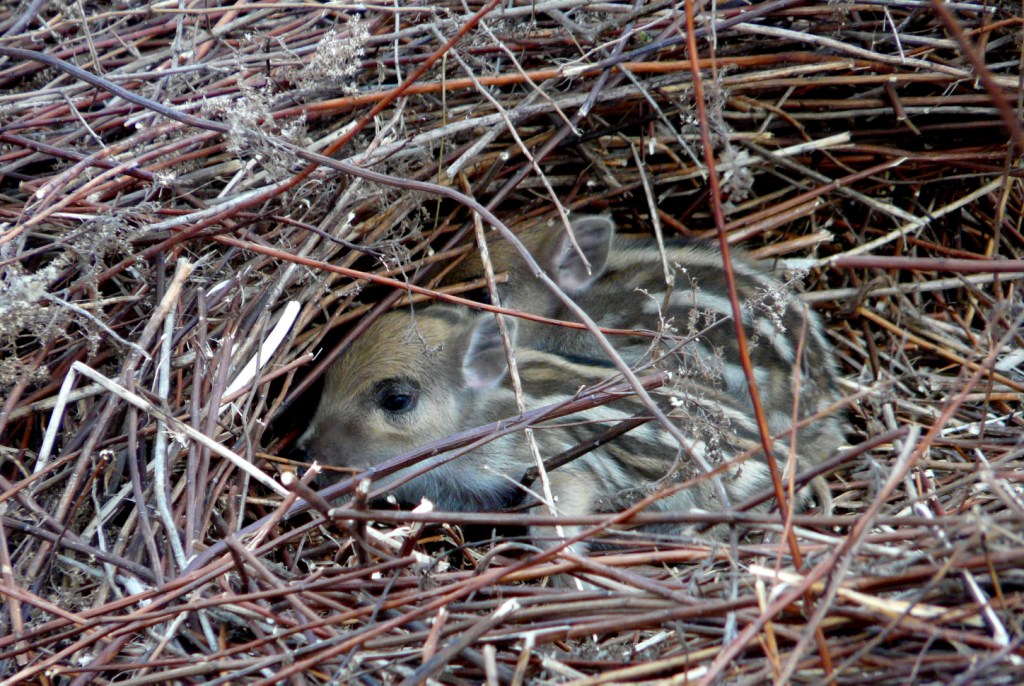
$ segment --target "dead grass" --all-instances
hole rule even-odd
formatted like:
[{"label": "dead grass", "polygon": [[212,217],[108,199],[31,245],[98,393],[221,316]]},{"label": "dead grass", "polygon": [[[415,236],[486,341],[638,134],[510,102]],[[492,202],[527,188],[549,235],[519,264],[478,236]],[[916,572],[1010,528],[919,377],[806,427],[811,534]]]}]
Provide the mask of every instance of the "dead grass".
[{"label": "dead grass", "polygon": [[[1022,8],[1011,3],[771,2],[694,12],[696,57],[684,39],[688,5],[552,2],[372,6],[361,10],[326,4],[8,3],[0,18],[0,674],[14,682],[493,683],[1021,683],[1022,673],[1024,386],[1021,75]],[[797,565],[775,514],[682,514],[681,520],[754,526],[738,548],[679,538],[595,556],[585,563],[534,555],[490,534],[492,527],[545,521],[540,513],[449,515],[369,510],[357,492],[332,519],[308,486],[312,473],[285,457],[316,403],[316,379],[354,335],[411,289],[420,298],[457,297],[480,283],[437,286],[453,263],[472,251],[473,217],[493,215],[517,230],[568,210],[611,211],[624,227],[708,238],[723,229],[732,242],[807,273],[805,298],[825,316],[843,370],[851,448],[830,462],[836,515],[794,517]],[[608,592],[552,589],[538,580],[567,569],[604,579]],[[343,479],[321,496],[351,494],[355,484]]]}]

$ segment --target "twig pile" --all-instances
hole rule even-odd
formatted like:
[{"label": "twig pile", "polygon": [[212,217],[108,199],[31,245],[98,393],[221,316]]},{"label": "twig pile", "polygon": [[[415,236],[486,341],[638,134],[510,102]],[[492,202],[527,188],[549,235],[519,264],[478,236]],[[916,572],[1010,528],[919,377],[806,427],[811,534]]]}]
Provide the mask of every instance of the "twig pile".
[{"label": "twig pile", "polygon": [[[1023,679],[1024,392],[1021,71],[1020,4],[889,0],[867,2],[635,3],[549,2],[392,4],[7,3],[0,21],[0,675],[19,681],[449,683],[824,683],[1020,683]],[[584,570],[609,590],[557,590],[540,580],[575,563],[525,551],[506,526],[546,520],[538,513],[445,514],[372,510],[343,476],[326,495],[344,508],[331,519],[304,465],[285,458],[317,401],[316,381],[354,335],[402,297],[435,298],[448,270],[472,250],[473,222],[484,206],[515,229],[558,218],[565,210],[610,211],[625,228],[712,237],[714,203],[722,203],[729,240],[807,272],[805,298],[826,316],[845,375],[851,448],[831,461],[836,514],[794,517],[803,565],[793,563],[777,513],[682,513],[682,521],[743,525],[738,548],[685,537],[593,556]],[[701,130],[709,131],[715,169],[705,166]],[[459,282],[442,288],[450,297],[481,287]],[[712,172],[722,181],[717,197],[707,190]]]}]

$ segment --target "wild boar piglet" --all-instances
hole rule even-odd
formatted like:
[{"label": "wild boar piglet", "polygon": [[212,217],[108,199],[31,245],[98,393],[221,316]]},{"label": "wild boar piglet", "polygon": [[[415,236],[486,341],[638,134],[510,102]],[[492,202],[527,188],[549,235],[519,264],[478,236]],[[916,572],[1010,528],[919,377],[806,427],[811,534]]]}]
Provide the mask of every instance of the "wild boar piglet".
[{"label": "wild boar piglet", "polygon": [[[573,240],[559,225],[529,228],[523,240],[546,273],[602,328],[643,331],[648,335],[609,335],[616,352],[631,366],[648,364],[689,377],[701,376],[703,382],[730,394],[752,417],[754,410],[740,357],[723,259],[716,243],[667,238],[661,248],[651,236],[617,234],[614,222],[605,215],[582,215],[571,220]],[[776,274],[768,264],[752,260],[740,249],[731,250],[731,262],[755,379],[771,433],[778,436],[790,430],[795,416],[804,423],[798,430],[795,451],[807,466],[830,457],[844,443],[840,417],[833,406],[839,398],[836,365],[822,322]],[[498,289],[503,306],[552,319],[576,322],[575,314],[540,281],[507,243],[499,242],[493,248],[495,271],[508,271],[508,280]],[[589,331],[520,319],[518,345],[551,352],[583,362],[606,363],[609,358]],[[466,279],[482,269],[478,261],[463,268],[458,276]]]},{"label": "wild boar piglet", "polygon": [[[320,404],[301,442],[311,457],[326,464],[365,469],[428,442],[519,414],[504,349],[494,315],[437,305],[421,309],[393,311],[375,322],[328,371]],[[698,451],[709,461],[718,462],[759,446],[759,433],[751,416],[733,394],[703,383],[699,378],[681,378],[658,394],[658,402],[693,439],[687,447],[682,447],[655,422],[647,423],[550,473],[550,483],[558,513],[571,516],[619,509],[669,482],[698,475],[690,451]],[[450,461],[451,453],[440,454],[386,477],[374,486],[388,488],[399,500],[411,504],[428,497],[440,511],[493,511],[516,503],[525,495],[519,481],[536,462],[523,431],[507,434]],[[569,357],[548,351],[519,347],[515,354],[528,410],[574,398],[579,389],[602,385],[618,375],[611,363]],[[594,437],[613,424],[647,412],[635,397],[622,395],[621,390],[612,402],[538,425],[534,432],[541,456],[548,458]],[[731,501],[738,501],[770,484],[767,467],[761,460],[753,458],[722,479]],[[665,511],[720,510],[721,506],[709,481],[658,500],[652,509]],[[551,539],[551,531],[536,528],[532,535],[540,542]],[[516,320],[507,318],[515,340]],[[429,471],[410,477],[427,466]]]}]

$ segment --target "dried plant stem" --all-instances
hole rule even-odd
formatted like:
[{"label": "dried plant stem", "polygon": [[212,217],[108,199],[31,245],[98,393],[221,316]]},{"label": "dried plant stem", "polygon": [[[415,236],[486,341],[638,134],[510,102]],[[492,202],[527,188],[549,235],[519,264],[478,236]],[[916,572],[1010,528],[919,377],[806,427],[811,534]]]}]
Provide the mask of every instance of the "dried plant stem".
[{"label": "dried plant stem", "polygon": [[[173,446],[167,443],[168,427],[158,420],[153,459],[154,465],[154,492],[157,510],[165,528],[165,534],[171,546],[178,569],[184,569],[188,563],[168,501],[168,494],[171,489],[167,465],[169,454]],[[170,370],[171,342],[174,330],[174,321],[177,315],[175,308],[169,308],[164,318],[164,327],[158,373],[157,396],[166,406],[170,387]]]}]

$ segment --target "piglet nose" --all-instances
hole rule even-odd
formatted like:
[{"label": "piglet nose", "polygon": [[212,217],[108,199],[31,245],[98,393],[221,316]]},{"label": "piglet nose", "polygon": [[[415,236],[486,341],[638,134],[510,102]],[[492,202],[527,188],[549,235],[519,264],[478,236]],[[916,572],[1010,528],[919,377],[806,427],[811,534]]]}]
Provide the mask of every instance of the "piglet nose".
[{"label": "piglet nose", "polygon": [[315,434],[312,423],[298,438],[293,445],[294,450],[306,453],[311,449],[312,440]]},{"label": "piglet nose", "polygon": [[315,459],[312,453],[312,442],[309,438],[307,433],[302,436],[293,444],[288,456],[290,458],[300,462],[311,462]]}]

